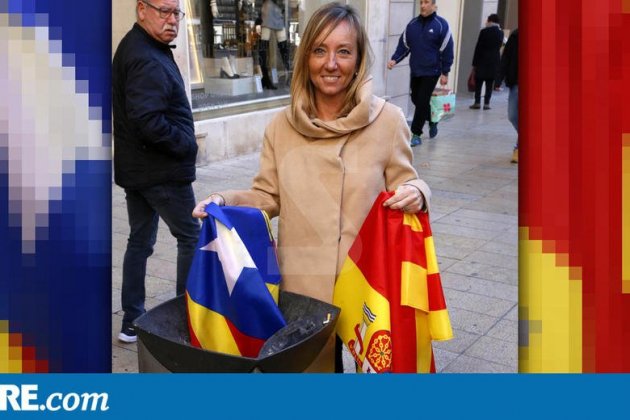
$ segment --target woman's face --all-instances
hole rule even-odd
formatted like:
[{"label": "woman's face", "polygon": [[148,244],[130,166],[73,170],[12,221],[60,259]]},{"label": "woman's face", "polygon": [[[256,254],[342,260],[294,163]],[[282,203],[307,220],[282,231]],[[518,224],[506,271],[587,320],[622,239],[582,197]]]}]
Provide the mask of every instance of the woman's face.
[{"label": "woman's face", "polygon": [[358,48],[356,35],[346,21],[342,21],[326,38],[317,40],[309,53],[308,65],[309,69],[309,77],[315,88],[315,96],[317,101],[329,101],[342,100],[355,74],[358,60]]}]

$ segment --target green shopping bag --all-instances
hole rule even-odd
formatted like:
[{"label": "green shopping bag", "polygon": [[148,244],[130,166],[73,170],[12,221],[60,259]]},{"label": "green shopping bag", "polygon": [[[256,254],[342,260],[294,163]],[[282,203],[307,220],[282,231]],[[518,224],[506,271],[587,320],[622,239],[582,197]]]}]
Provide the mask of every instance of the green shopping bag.
[{"label": "green shopping bag", "polygon": [[455,93],[447,89],[435,89],[430,100],[431,122],[436,123],[452,117],[455,113],[456,101]]}]

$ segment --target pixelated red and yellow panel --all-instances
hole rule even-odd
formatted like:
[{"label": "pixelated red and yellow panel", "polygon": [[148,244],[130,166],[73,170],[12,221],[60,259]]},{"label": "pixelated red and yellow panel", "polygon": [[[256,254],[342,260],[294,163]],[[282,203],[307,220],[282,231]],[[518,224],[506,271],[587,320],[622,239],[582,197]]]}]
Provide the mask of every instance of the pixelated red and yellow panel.
[{"label": "pixelated red and yellow panel", "polygon": [[27,346],[23,344],[23,338],[22,334],[9,332],[9,322],[5,320],[0,320],[0,372],[7,373],[27,373],[48,372],[48,362],[45,360],[37,360],[36,355],[35,347],[31,346]]},{"label": "pixelated red and yellow panel", "polygon": [[627,100],[630,91],[630,0],[610,0],[601,2],[566,0],[520,1],[520,38],[521,146],[519,198],[519,371],[524,372],[630,372],[630,107]]}]

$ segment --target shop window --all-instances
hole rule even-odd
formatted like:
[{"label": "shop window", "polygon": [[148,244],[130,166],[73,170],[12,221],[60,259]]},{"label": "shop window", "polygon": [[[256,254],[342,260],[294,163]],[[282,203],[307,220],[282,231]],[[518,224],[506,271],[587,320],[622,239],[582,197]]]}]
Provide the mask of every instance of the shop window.
[{"label": "shop window", "polygon": [[291,68],[295,50],[300,40],[300,0],[185,0],[189,46],[189,59],[193,110],[200,111],[231,107],[288,97],[290,89]]}]

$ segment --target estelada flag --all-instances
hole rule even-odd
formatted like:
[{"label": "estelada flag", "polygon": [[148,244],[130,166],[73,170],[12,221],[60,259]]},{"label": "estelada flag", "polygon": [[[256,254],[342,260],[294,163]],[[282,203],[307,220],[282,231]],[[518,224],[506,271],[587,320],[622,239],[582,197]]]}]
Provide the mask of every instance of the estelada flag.
[{"label": "estelada flag", "polygon": [[435,372],[431,340],[447,340],[453,337],[451,326],[442,289],[434,245],[427,213],[409,214],[383,207],[382,203],[394,194],[383,192],[378,196],[362,226],[349,252],[335,286],[333,302],[342,309],[337,325],[337,333],[351,352],[357,364],[357,371],[375,373],[395,372],[406,373],[424,373]]},{"label": "estelada flag", "polygon": [[286,324],[277,304],[281,277],[279,272],[273,239],[266,214],[258,209],[242,207],[220,207],[212,203],[206,207],[207,217],[203,223],[197,248],[187,280],[187,308],[191,344],[207,350],[247,357],[256,357],[265,341]]}]

